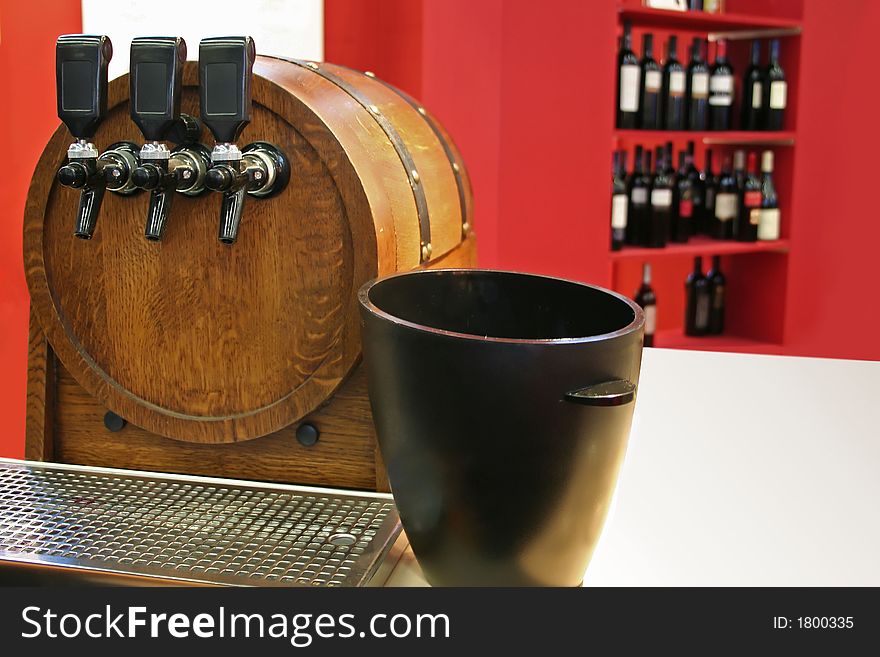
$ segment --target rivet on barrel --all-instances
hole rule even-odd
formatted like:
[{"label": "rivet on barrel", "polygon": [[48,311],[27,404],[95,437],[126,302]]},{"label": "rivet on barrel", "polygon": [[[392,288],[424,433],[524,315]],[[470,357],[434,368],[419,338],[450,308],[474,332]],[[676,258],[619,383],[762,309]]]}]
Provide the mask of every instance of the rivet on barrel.
[{"label": "rivet on barrel", "polygon": [[314,70],[316,70],[318,69],[318,65],[314,62],[306,62],[306,66]]},{"label": "rivet on barrel", "polygon": [[379,108],[375,105],[369,105],[369,111],[378,116],[380,112]]},{"label": "rivet on barrel", "polygon": [[366,71],[365,70],[364,75],[371,78],[375,78],[376,76],[376,74],[374,72],[370,71]]},{"label": "rivet on barrel", "polygon": [[418,113],[424,116],[426,115],[426,111],[425,108],[420,106],[420,107],[417,108]]},{"label": "rivet on barrel", "polygon": [[457,162],[452,162],[452,168],[455,173],[458,174],[460,173],[460,167]]},{"label": "rivet on barrel", "polygon": [[432,252],[432,247],[430,243],[423,243],[421,249],[422,261],[426,261],[430,259]]},{"label": "rivet on barrel", "polygon": [[111,432],[117,432],[121,430],[126,426],[127,422],[124,418],[111,411],[107,411],[103,419],[104,424],[106,429]]},{"label": "rivet on barrel", "polygon": [[320,435],[319,430],[313,424],[305,422],[299,425],[296,430],[296,437],[298,442],[305,447],[312,447],[318,442]]},{"label": "rivet on barrel", "polygon": [[419,184],[420,180],[420,176],[416,170],[412,170],[411,173],[411,177],[413,184]]},{"label": "rivet on barrel", "polygon": [[462,227],[462,233],[463,237],[467,237],[470,231],[470,226],[468,222],[463,222]]}]

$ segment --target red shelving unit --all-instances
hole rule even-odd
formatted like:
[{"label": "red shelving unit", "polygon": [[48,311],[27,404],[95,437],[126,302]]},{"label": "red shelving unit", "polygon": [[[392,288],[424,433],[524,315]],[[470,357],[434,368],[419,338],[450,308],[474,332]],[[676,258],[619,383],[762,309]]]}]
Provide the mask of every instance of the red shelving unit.
[{"label": "red shelving unit", "polygon": [[705,255],[727,255],[768,252],[787,253],[789,249],[789,240],[746,242],[716,240],[703,237],[691,238],[688,243],[678,244],[669,243],[665,248],[649,248],[625,246],[621,251],[611,251],[611,258],[615,260],[634,259],[641,260],[651,260],[659,258]]},{"label": "red shelving unit", "polygon": [[628,1],[620,10],[621,19],[630,21],[641,26],[677,30],[703,31],[709,33],[735,31],[777,31],[795,34],[800,33],[801,25],[799,21],[787,18],[752,14],[728,13],[710,13],[699,11],[679,11],[649,8]]},{"label": "red shelving unit", "polygon": [[[716,175],[724,158],[740,148],[749,151],[773,150],[775,157],[775,179],[782,217],[782,240],[750,243],[695,238],[684,244],[669,244],[663,249],[625,247],[620,251],[607,251],[612,288],[631,297],[639,285],[642,263],[651,262],[653,270],[653,285],[658,297],[658,323],[655,346],[672,348],[761,353],[783,353],[784,343],[787,282],[793,230],[792,197],[794,152],[797,142],[796,120],[801,23],[790,15],[765,15],[780,6],[748,0],[727,0],[728,13],[680,12],[647,8],[627,0],[618,6],[618,34],[626,21],[632,25],[635,51],[640,54],[642,34],[654,33],[655,51],[662,58],[663,46],[671,34],[679,35],[679,44],[688,43],[694,37],[708,38],[710,42],[722,36],[730,40],[729,53],[736,81],[735,104],[738,116],[741,76],[745,70],[749,40],[782,37],[783,64],[789,85],[789,99],[783,131],[707,131],[611,130],[610,147],[630,152],[638,143],[650,148],[671,141],[676,152],[684,148],[689,140],[694,142],[697,165],[702,168],[706,150],[712,148]],[[683,335],[684,303],[684,282],[695,256],[704,256],[703,270],[708,269],[707,256],[722,255],[722,268],[728,280],[725,335],[695,338]],[[797,0],[787,0],[786,8],[800,14]],[[679,45],[679,56],[687,59]],[[606,216],[611,216],[609,199]]]},{"label": "red shelving unit", "polygon": [[706,336],[695,337],[684,335],[680,329],[658,331],[655,337],[655,347],[691,350],[714,351],[723,351],[743,353],[772,354],[783,354],[783,347],[781,343],[765,342],[736,335]]},{"label": "red shelving unit", "polygon": [[664,142],[668,140],[679,141],[693,140],[708,146],[715,145],[742,145],[793,146],[795,142],[795,131],[789,131],[778,132],[772,131],[672,131],[650,130],[614,130],[614,138],[623,143],[649,143]]}]

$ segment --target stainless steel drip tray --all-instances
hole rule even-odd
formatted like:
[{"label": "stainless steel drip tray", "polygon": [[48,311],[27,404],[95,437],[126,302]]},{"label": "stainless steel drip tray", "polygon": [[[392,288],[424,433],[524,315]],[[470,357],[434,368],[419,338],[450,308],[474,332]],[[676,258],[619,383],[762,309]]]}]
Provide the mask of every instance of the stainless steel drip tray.
[{"label": "stainless steel drip tray", "polygon": [[407,544],[391,496],[384,494],[24,461],[0,458],[0,583],[69,584],[283,586],[353,586],[382,585]]}]

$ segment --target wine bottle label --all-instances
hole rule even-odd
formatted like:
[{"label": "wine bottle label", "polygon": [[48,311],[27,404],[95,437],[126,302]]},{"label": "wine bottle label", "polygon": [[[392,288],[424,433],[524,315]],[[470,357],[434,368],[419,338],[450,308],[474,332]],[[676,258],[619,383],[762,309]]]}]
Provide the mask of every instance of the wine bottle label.
[{"label": "wine bottle label", "polygon": [[729,75],[715,75],[710,77],[710,93],[709,104],[715,106],[728,106],[732,105],[733,99],[733,77]]},{"label": "wine bottle label", "polygon": [[718,220],[723,222],[733,219],[737,213],[737,199],[736,194],[730,193],[721,193],[716,196],[715,203],[715,216]]},{"label": "wine bottle label", "polygon": [[754,208],[749,211],[749,223],[755,226],[759,226],[760,218],[762,211],[758,208]]},{"label": "wine bottle label", "polygon": [[671,207],[672,203],[672,191],[669,189],[654,189],[651,193],[651,205],[654,207],[658,207],[662,208]]},{"label": "wine bottle label", "polygon": [[713,287],[713,291],[712,304],[714,309],[718,310],[722,308],[724,304],[724,296],[725,290],[723,284],[719,284]]},{"label": "wine bottle label", "polygon": [[645,78],[645,83],[646,91],[651,92],[659,92],[662,82],[662,76],[660,71],[647,71]]},{"label": "wine bottle label", "polygon": [[762,200],[762,196],[761,191],[748,191],[744,193],[744,199],[743,197],[744,206],[748,208],[755,208],[760,207]]},{"label": "wine bottle label", "polygon": [[639,90],[640,78],[640,66],[629,64],[620,67],[620,110],[626,112],[633,112],[638,111]]},{"label": "wine bottle label", "polygon": [[780,238],[780,210],[777,208],[766,208],[761,210],[758,228],[758,240],[776,240]]},{"label": "wine bottle label", "polygon": [[770,85],[770,98],[769,105],[771,109],[783,109],[786,107],[787,97],[787,83],[784,81],[773,81]]},{"label": "wine bottle label", "polygon": [[693,214],[693,200],[689,199],[681,199],[679,203],[679,216],[686,218],[690,218]]},{"label": "wine bottle label", "polygon": [[613,229],[625,229],[627,225],[627,210],[628,200],[626,194],[615,194],[612,199],[612,211],[611,224]]},{"label": "wine bottle label", "polygon": [[710,306],[710,298],[708,293],[703,294],[698,294],[697,299],[695,317],[695,324],[697,329],[705,330],[708,326]]},{"label": "wine bottle label", "polygon": [[751,105],[753,109],[760,109],[762,105],[762,85],[760,81],[755,81],[752,86],[752,101]]},{"label": "wine bottle label", "polygon": [[710,91],[713,93],[728,94],[732,94],[734,85],[733,82],[733,77],[729,75],[715,75],[710,77]]},{"label": "wine bottle label", "polygon": [[702,99],[708,97],[709,87],[709,74],[704,72],[696,72],[692,74],[691,81],[691,97],[697,99]]},{"label": "wine bottle label", "polygon": [[631,194],[631,199],[632,203],[638,205],[642,205],[647,204],[648,200],[648,192],[647,188],[641,187],[633,188]]},{"label": "wine bottle label", "polygon": [[645,314],[645,327],[644,331],[646,335],[654,335],[656,330],[656,305],[652,304],[653,305],[648,305],[643,309]]},{"label": "wine bottle label", "polygon": [[674,71],[670,73],[669,88],[669,93],[673,96],[683,96],[685,92],[685,85],[686,79],[684,71]]}]

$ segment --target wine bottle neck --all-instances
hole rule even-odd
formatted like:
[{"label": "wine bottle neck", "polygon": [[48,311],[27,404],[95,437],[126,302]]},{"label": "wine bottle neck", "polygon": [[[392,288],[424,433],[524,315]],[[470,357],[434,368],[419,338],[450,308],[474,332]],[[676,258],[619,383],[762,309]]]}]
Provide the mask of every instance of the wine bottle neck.
[{"label": "wine bottle neck", "polygon": [[754,66],[758,66],[760,62],[760,42],[756,40],[752,42],[751,51],[751,64]]},{"label": "wine bottle neck", "polygon": [[647,59],[653,59],[653,36],[649,34],[645,34],[643,38],[643,57]]},{"label": "wine bottle neck", "polygon": [[727,53],[727,46],[726,41],[722,40],[718,40],[716,43],[716,63],[726,63]]},{"label": "wine bottle neck", "polygon": [[780,44],[778,40],[774,40],[771,42],[770,53],[770,62],[774,65],[778,64],[780,52]]},{"label": "wine bottle neck", "polygon": [[643,285],[648,286],[651,284],[651,267],[650,263],[645,263],[643,266],[643,274],[642,281]]}]

